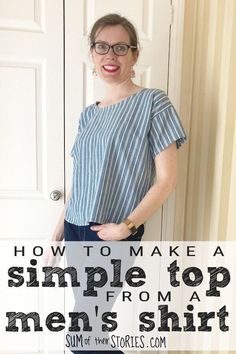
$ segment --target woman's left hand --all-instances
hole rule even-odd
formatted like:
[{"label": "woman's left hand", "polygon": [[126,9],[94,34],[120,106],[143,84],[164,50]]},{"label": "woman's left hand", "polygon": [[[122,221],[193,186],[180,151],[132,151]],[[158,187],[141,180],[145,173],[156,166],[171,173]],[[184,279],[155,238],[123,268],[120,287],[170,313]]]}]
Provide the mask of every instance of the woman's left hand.
[{"label": "woman's left hand", "polygon": [[91,230],[96,231],[98,236],[103,240],[106,241],[110,241],[121,240],[127,238],[131,233],[128,227],[125,223],[115,224],[117,223],[106,223],[106,224],[90,226]]}]

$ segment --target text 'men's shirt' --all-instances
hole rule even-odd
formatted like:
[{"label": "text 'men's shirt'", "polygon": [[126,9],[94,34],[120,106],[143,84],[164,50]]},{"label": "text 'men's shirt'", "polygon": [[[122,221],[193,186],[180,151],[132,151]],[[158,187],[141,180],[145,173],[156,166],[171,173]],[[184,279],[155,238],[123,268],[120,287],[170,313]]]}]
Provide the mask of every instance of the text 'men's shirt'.
[{"label": "text 'men's shirt'", "polygon": [[100,107],[95,103],[87,107],[81,114],[78,132],[71,153],[74,162],[72,194],[67,206],[65,218],[68,222],[78,225],[87,225],[91,222],[103,223],[112,222],[119,223],[131,213],[143,198],[153,183],[155,175],[154,157],[175,141],[178,149],[187,138],[175,108],[164,91],[157,89],[142,89],[142,90],[117,103],[104,107]]}]

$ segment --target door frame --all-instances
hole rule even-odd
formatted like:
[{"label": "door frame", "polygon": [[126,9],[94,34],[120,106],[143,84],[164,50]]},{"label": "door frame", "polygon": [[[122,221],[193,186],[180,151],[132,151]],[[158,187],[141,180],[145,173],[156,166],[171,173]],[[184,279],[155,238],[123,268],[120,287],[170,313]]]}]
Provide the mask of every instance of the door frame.
[{"label": "door frame", "polygon": [[[170,47],[169,60],[168,91],[168,95],[173,103],[179,115],[184,126],[188,126],[181,115],[181,107],[182,69],[183,47],[184,27],[185,5],[185,0],[170,0],[171,2],[170,27],[171,25],[170,34]],[[177,221],[179,226],[177,233],[175,229],[177,223],[176,220],[179,214],[184,215],[183,211],[185,210],[185,203],[186,185],[184,179],[179,178],[178,181],[176,190],[172,194],[167,200],[164,205],[162,215],[162,240],[167,240],[182,239],[184,232],[184,220]],[[180,169],[181,165],[181,175],[187,176],[187,164],[182,162],[179,158],[178,164]],[[182,210],[182,213],[178,213],[177,210]],[[181,194],[177,192],[181,189]]]}]

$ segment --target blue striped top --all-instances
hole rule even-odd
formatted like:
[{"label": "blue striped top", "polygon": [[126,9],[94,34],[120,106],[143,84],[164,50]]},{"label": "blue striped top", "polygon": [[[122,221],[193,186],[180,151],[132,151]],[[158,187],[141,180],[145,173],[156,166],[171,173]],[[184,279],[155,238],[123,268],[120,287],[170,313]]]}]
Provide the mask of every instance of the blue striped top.
[{"label": "blue striped top", "polygon": [[155,89],[143,89],[115,104],[104,107],[100,107],[95,103],[85,108],[80,117],[78,132],[71,153],[74,162],[72,192],[66,211],[65,218],[68,222],[78,225],[87,225],[91,222],[103,223],[110,222],[119,223],[132,212],[153,184],[155,173],[154,157],[170,144],[175,141],[178,149],[186,139],[186,135],[176,111],[168,97],[163,90]]}]

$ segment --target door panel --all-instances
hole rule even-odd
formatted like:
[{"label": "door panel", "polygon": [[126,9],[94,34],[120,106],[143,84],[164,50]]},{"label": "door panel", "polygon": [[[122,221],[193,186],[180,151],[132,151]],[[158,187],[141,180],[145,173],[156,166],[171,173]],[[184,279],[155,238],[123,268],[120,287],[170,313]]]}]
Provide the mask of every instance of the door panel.
[{"label": "door panel", "polygon": [[63,14],[63,1],[51,0],[46,2],[42,0],[33,1],[27,0],[20,2],[16,0],[0,0],[0,39],[1,43],[0,58],[0,95],[1,99],[0,114],[0,163],[1,167],[0,186],[1,237],[17,237],[38,238],[50,236],[63,203],[63,197],[57,201],[51,201],[50,196],[51,191],[58,189],[63,193],[64,182],[63,153]]}]

